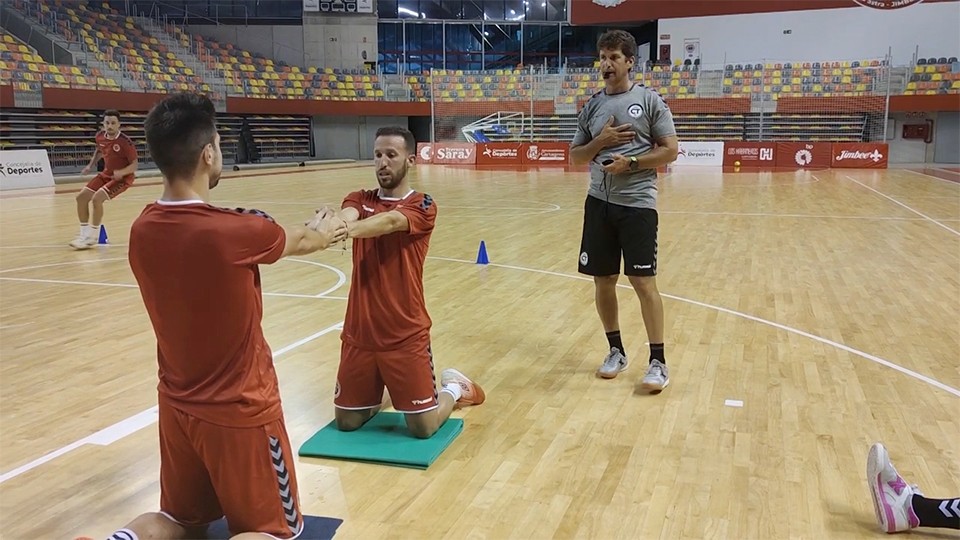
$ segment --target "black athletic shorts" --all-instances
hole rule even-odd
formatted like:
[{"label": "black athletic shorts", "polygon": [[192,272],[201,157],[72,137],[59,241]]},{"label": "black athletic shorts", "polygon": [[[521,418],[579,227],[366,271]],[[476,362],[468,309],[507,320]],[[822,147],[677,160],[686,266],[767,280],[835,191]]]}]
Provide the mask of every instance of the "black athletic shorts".
[{"label": "black athletic shorts", "polygon": [[629,207],[610,203],[588,195],[585,200],[583,229],[579,261],[579,273],[595,276],[619,275],[621,271],[621,255],[624,264],[623,273],[629,276],[655,276],[657,264],[657,248],[658,214],[655,209]]}]

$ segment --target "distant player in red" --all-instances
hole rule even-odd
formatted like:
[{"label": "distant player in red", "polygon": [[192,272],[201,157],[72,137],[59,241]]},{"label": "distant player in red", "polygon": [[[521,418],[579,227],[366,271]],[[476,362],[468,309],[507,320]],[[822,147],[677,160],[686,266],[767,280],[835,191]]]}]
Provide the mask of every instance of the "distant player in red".
[{"label": "distant player in red", "polygon": [[335,417],[338,428],[345,431],[357,430],[381,409],[385,385],[396,411],[404,413],[410,433],[419,438],[429,438],[443,425],[455,407],[481,404],[486,398],[481,387],[453,368],[443,371],[441,378],[442,391],[437,391],[430,337],[431,320],[425,306],[422,273],[437,212],[437,205],[429,195],[417,192],[410,187],[406,175],[416,156],[416,142],[411,132],[400,127],[380,129],[376,134],[374,154],[379,189],[357,191],[347,195],[337,216],[344,221],[348,237],[353,239],[353,271],[342,337],[341,357],[335,393]]},{"label": "distant player in red", "polygon": [[[138,164],[138,158],[136,146],[131,139],[120,131],[120,115],[115,109],[104,112],[103,129],[96,134],[96,148],[89,164],[82,170],[82,174],[88,174],[95,166],[101,156],[104,160],[104,170],[92,179],[77,195],[77,212],[80,223],[80,234],[69,245],[75,249],[89,249],[98,243],[104,211],[103,202],[116,198],[133,184]],[[91,201],[93,209],[91,218],[90,205]]]},{"label": "distant player in red", "polygon": [[315,217],[308,226],[281,226],[261,211],[221,208],[210,204],[210,189],[217,185],[222,169],[221,141],[216,129],[214,104],[204,96],[180,93],[162,100],[148,115],[144,126],[151,156],[164,175],[164,193],[159,200],[148,205],[131,226],[128,258],[156,335],[159,371],[160,512],[144,514],[110,536],[110,540],[133,540],[151,538],[203,538],[208,524],[225,516],[235,538],[295,538],[303,532],[294,461],[285,426],[272,354],[261,327],[262,309],[260,264],[272,264],[284,256],[305,254],[324,249],[339,239],[332,220]]}]

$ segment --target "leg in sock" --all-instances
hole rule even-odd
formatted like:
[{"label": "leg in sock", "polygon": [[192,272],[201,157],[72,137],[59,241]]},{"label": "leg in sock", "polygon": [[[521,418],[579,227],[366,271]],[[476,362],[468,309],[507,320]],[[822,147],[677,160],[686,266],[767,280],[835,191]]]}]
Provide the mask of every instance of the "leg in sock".
[{"label": "leg in sock", "polygon": [[650,346],[650,361],[659,360],[662,364],[666,364],[664,349],[664,313],[662,299],[656,284],[655,276],[630,276],[629,279],[640,301],[642,314]]},{"label": "leg in sock", "polygon": [[618,301],[616,287],[619,276],[615,275],[612,276],[598,276],[594,277],[595,287],[595,301],[597,311],[605,332],[619,332],[618,305]]},{"label": "leg in sock", "polygon": [[89,204],[93,196],[94,192],[87,188],[85,188],[80,191],[76,197],[77,207],[77,213],[79,221],[82,225],[88,223],[90,218],[90,213]]},{"label": "leg in sock", "polygon": [[659,360],[661,363],[666,364],[664,353],[664,343],[650,343],[650,362],[653,362],[655,360]]},{"label": "leg in sock", "polygon": [[188,529],[161,513],[148,513],[137,517],[124,528],[117,531],[107,538],[107,540],[135,540],[184,539],[197,537],[202,531]]},{"label": "leg in sock", "polygon": [[923,497],[918,494],[914,494],[912,502],[913,509],[920,522],[919,527],[943,528],[960,530],[960,498],[948,499],[930,499]]},{"label": "leg in sock", "polygon": [[608,341],[610,348],[616,348],[620,351],[625,355],[625,350],[622,342],[620,330],[616,330],[614,331],[606,332],[606,337]]},{"label": "leg in sock", "polygon": [[609,379],[614,378],[627,367],[627,363],[620,333],[618,315],[617,282],[620,275],[594,276],[596,308],[610,345],[610,350],[597,371],[598,376]]},{"label": "leg in sock", "polygon": [[90,222],[91,235],[99,236],[100,228],[102,222],[104,211],[104,202],[110,199],[104,189],[100,189],[92,196],[92,202],[93,210]]}]

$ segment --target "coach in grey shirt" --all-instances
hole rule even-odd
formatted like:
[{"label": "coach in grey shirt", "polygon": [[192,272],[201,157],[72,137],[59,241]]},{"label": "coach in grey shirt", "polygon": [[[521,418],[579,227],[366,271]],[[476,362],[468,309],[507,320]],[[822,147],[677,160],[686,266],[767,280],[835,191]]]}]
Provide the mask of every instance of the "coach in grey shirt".
[{"label": "coach in grey shirt", "polygon": [[597,309],[608,340],[609,350],[597,372],[600,377],[611,379],[627,368],[628,363],[620,332],[616,288],[623,260],[623,271],[639,297],[650,350],[649,365],[640,385],[650,392],[661,392],[670,382],[664,351],[664,321],[662,300],[656,285],[658,213],[656,209],[657,195],[657,167],[673,162],[678,153],[678,142],[670,108],[657,92],[631,81],[630,73],[636,59],[637,46],[634,38],[627,32],[616,30],[604,33],[598,41],[601,74],[606,87],[593,96],[580,112],[577,131],[571,144],[571,160],[574,165],[590,164],[590,182],[584,208],[584,219],[578,271],[594,277]]}]

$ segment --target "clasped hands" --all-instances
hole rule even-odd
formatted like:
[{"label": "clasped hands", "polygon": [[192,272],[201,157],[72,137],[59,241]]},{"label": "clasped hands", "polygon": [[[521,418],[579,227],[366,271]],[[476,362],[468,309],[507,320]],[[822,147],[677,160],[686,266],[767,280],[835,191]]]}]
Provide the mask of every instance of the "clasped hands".
[{"label": "clasped hands", "polygon": [[320,233],[327,235],[331,238],[331,243],[335,243],[346,240],[349,236],[349,228],[347,224],[338,214],[335,210],[325,206],[317,210],[313,219],[305,223],[305,226]]}]

